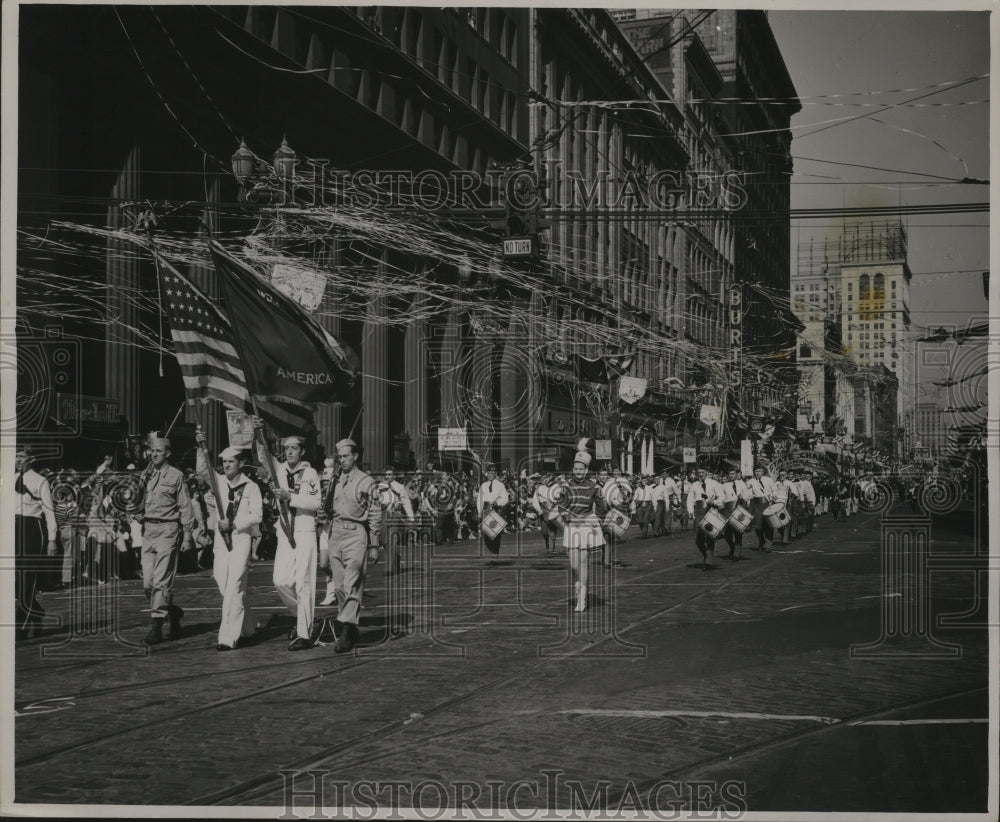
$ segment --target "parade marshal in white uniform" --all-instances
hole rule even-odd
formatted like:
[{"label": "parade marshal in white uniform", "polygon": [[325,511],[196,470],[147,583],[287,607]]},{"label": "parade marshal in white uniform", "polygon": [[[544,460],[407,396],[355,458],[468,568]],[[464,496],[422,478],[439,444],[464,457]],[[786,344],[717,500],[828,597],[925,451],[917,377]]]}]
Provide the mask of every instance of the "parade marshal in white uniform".
[{"label": "parade marshal in white uniform", "polygon": [[336,451],[341,473],[333,492],[330,516],[330,559],[338,605],[337,627],[339,638],[334,652],[341,653],[351,651],[359,635],[358,625],[366,578],[369,546],[378,546],[382,522],[382,508],[377,486],[373,478],[357,466],[358,446],[352,439],[343,439],[336,443]]},{"label": "parade marshal in white uniform", "polygon": [[222,651],[235,650],[243,640],[253,635],[255,628],[255,619],[245,600],[253,530],[262,522],[263,505],[259,487],[242,473],[244,454],[240,449],[229,447],[220,452],[223,474],[216,473],[214,485],[211,483],[204,445],[204,436],[199,429],[196,436],[199,446],[196,458],[198,474],[216,488],[221,498],[221,515],[219,502],[213,495],[205,500],[209,507],[209,519],[214,523],[213,577],[223,598],[217,650]]},{"label": "parade marshal in white uniform", "polygon": [[[320,493],[321,487],[319,474],[303,459],[304,438],[290,435],[282,440],[285,462],[276,466],[276,484],[274,495],[278,502],[287,504],[289,513],[286,532],[285,525],[279,522],[277,529],[277,549],[274,562],[273,582],[281,599],[291,615],[296,616],[296,624],[289,636],[292,640],[287,649],[294,651],[308,649],[313,645],[312,634],[315,599],[315,579],[318,547],[315,517],[321,503]],[[267,465],[270,460],[261,439],[258,445],[260,463]]]}]

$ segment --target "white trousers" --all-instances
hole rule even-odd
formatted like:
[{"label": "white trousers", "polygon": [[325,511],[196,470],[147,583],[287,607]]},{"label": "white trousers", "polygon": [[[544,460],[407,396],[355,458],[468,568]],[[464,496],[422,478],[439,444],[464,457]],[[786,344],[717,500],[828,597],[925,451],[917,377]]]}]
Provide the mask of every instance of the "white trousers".
[{"label": "white trousers", "polygon": [[317,559],[317,537],[314,531],[294,532],[296,547],[292,548],[279,524],[277,532],[277,549],[274,563],[273,582],[281,599],[292,616],[297,616],[297,637],[309,639],[312,627],[315,601],[315,574]]},{"label": "white trousers", "polygon": [[233,647],[239,638],[251,636],[255,630],[255,620],[246,600],[246,593],[251,545],[251,535],[247,533],[235,533],[231,534],[232,544],[232,551],[227,550],[222,535],[216,530],[214,545],[213,575],[223,599],[221,621],[217,643]]}]

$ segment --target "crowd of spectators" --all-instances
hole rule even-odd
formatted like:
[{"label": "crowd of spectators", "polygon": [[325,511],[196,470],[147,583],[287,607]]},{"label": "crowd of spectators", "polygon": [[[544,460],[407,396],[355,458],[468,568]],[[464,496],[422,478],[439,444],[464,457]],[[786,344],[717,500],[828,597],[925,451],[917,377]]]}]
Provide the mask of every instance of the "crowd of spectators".
[{"label": "crowd of spectators", "polygon": [[[51,484],[61,555],[42,584],[51,589],[141,577],[142,527],[136,504],[143,467],[131,463],[125,471],[112,471],[109,456],[93,471],[39,469]],[[476,500],[481,478],[471,470],[448,472],[430,468],[394,476],[409,498],[414,517],[408,533],[439,545],[480,538]],[[684,500],[685,489],[695,476],[679,469],[652,476],[623,475],[617,470],[611,471],[632,489],[628,505],[634,535],[643,538],[692,527]],[[509,503],[500,512],[508,524],[508,532],[531,532],[540,529],[540,514],[533,501],[538,485],[557,486],[569,480],[568,471],[516,476],[502,470],[497,477],[508,491]],[[816,515],[840,519],[855,513],[876,478],[872,474],[854,479],[813,476]],[[189,467],[185,471],[196,524],[195,550],[180,554],[179,573],[189,573],[212,566],[213,535],[209,529],[207,500],[211,492]],[[252,559],[267,560],[275,551],[277,518],[269,477],[263,468],[246,467],[245,474],[261,487],[265,512],[259,535],[254,538]],[[917,490],[900,486],[895,490],[901,498],[917,499]],[[369,471],[381,483],[383,472]]]}]

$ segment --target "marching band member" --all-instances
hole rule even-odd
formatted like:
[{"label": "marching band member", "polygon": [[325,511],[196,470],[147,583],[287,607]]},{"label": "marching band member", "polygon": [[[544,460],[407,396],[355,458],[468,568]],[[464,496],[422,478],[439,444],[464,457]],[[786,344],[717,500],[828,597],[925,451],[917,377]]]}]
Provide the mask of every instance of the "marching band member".
[{"label": "marching band member", "polygon": [[386,567],[386,574],[398,573],[401,569],[402,551],[407,542],[407,525],[414,526],[416,521],[409,494],[404,486],[395,479],[394,469],[389,465],[384,472],[383,480],[378,485],[379,500],[382,507],[383,525],[382,531],[384,547],[387,552]]},{"label": "marching band member", "polygon": [[[781,544],[787,545],[795,524],[795,516],[793,512],[793,507],[796,503],[797,497],[795,486],[788,478],[786,471],[780,471],[775,486],[775,501],[784,504],[791,518],[789,524],[780,530]],[[775,542],[778,542],[779,534],[775,534]]]},{"label": "marching band member", "polygon": [[[296,623],[290,631],[288,651],[298,651],[313,647],[312,637],[315,600],[315,572],[317,561],[316,513],[320,506],[320,477],[308,462],[302,459],[305,441],[303,437],[292,435],[281,440],[286,463],[277,466],[274,496],[279,505],[288,504],[288,518],[277,526],[277,548],[274,561],[273,582],[282,601],[291,615],[296,618]],[[260,462],[266,466],[270,460],[262,436],[258,444]],[[254,424],[263,429],[263,420],[256,419]]]},{"label": "marching band member", "polygon": [[557,537],[560,530],[557,521],[555,507],[551,494],[552,490],[551,477],[547,474],[541,478],[535,489],[529,502],[538,515],[541,531],[545,544],[547,557],[557,556],[557,552],[553,548],[553,540]]},{"label": "marching band member", "polygon": [[[496,479],[496,469],[494,465],[488,464],[485,469],[486,480],[480,486],[476,501],[477,513],[481,522],[484,517],[496,509],[504,509],[509,503],[509,498],[507,490],[502,481]],[[495,556],[499,554],[502,532],[491,538],[483,534],[483,542],[487,549]]]},{"label": "marching band member", "polygon": [[728,472],[727,480],[723,485],[725,500],[723,514],[728,519],[724,530],[724,537],[729,548],[728,558],[732,561],[739,561],[742,557],[742,532],[730,523],[729,519],[737,505],[746,505],[749,498],[749,490],[745,482],[739,478],[735,468]]},{"label": "marching band member", "polygon": [[[753,517],[752,527],[758,538],[758,550],[769,552],[768,540],[765,534],[765,529],[770,530],[770,525],[763,519],[763,511],[777,499],[777,490],[771,477],[767,475],[763,466],[756,466],[753,477],[747,481],[749,496],[749,509]],[[774,536],[772,531],[771,536],[773,542]]]},{"label": "marching band member", "polygon": [[665,471],[658,486],[657,516],[655,534],[660,535],[670,535],[672,530],[673,510],[675,504],[680,497],[680,493],[676,483]]},{"label": "marching band member", "polygon": [[716,567],[714,559],[714,540],[699,526],[710,508],[720,508],[723,503],[724,491],[716,480],[709,478],[707,470],[702,468],[697,470],[697,479],[689,485],[687,500],[687,509],[694,522],[696,538],[696,545],[702,555],[704,564],[704,570]]},{"label": "marching band member", "polygon": [[800,475],[799,484],[800,497],[802,505],[802,516],[804,532],[807,534],[813,531],[817,500],[815,489],[808,475],[804,473]]},{"label": "marching band member", "polygon": [[37,600],[39,577],[38,567],[45,564],[43,557],[54,558],[58,551],[55,511],[49,481],[32,468],[33,454],[30,447],[22,446],[16,451],[15,460],[15,585],[17,638],[28,638],[32,625],[36,631],[40,628],[44,612]]},{"label": "marching band member", "polygon": [[374,478],[357,466],[359,450],[355,440],[344,438],[335,445],[341,473],[334,490],[330,514],[331,520],[330,553],[338,604],[338,615],[335,625],[339,633],[339,639],[335,649],[336,653],[350,652],[359,638],[358,626],[367,572],[368,549],[379,545],[382,522],[382,508]]},{"label": "marching band member", "polygon": [[566,487],[566,498],[561,501],[561,518],[564,523],[563,541],[573,573],[576,599],[574,612],[583,612],[587,606],[587,590],[589,570],[588,550],[603,546],[604,540],[597,513],[601,494],[596,483],[587,476],[591,455],[585,451],[577,451],[574,458],[572,478]]},{"label": "marching band member", "polygon": [[[607,469],[603,467],[598,473],[598,483],[601,493],[601,504],[599,508],[599,514],[603,519],[609,511],[616,510],[625,515],[629,515],[633,496],[631,486],[618,472],[609,477]],[[619,541],[619,537],[608,529],[604,528],[605,541],[602,553],[602,563],[608,568],[621,563],[617,559],[617,545]]]},{"label": "marching band member", "polygon": [[263,517],[263,507],[260,488],[241,472],[246,455],[239,449],[230,446],[219,453],[224,473],[216,473],[214,486],[209,473],[211,469],[206,458],[204,435],[199,427],[196,433],[196,440],[200,446],[196,453],[197,474],[218,491],[221,501],[212,495],[210,516],[214,519],[213,575],[223,598],[217,651],[234,651],[243,640],[253,635],[255,628],[255,620],[246,600],[246,593],[253,527],[259,525]]}]

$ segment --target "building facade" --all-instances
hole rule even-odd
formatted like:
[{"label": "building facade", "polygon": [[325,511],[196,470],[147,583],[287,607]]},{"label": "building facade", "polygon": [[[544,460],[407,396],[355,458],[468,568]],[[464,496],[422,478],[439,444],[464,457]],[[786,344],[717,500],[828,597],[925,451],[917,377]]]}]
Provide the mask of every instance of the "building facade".
[{"label": "building facade", "polygon": [[[350,432],[363,442],[367,465],[468,464],[467,454],[437,452],[439,428],[467,427],[477,457],[502,461],[512,472],[562,464],[581,435],[614,441],[621,465],[663,465],[652,458],[675,450],[689,398],[676,388],[697,379],[697,351],[728,352],[727,288],[744,280],[767,298],[787,264],[787,226],[752,232],[709,205],[690,223],[650,214],[649,204],[629,197],[629,182],[680,174],[674,207],[690,211],[703,205],[688,183],[694,170],[719,195],[718,177],[738,165],[751,144],[723,137],[750,124],[743,107],[709,107],[707,97],[746,94],[753,85],[794,93],[762,17],[725,15],[728,40],[701,41],[690,25],[671,24],[679,42],[665,51],[677,72],[669,85],[605,11],[548,8],[270,7],[254,6],[21,8],[19,228],[39,238],[58,220],[121,234],[72,233],[75,254],[25,240],[19,248],[19,301],[26,340],[51,327],[79,345],[76,393],[103,404],[88,430],[61,439],[67,460],[84,463],[123,435],[167,427],[178,410],[175,440],[188,443],[196,421],[206,426],[213,448],[226,440],[225,414],[213,404],[199,414],[185,407],[180,375],[163,328],[154,268],[147,253],[128,239],[146,207],[160,215],[160,229],[170,236],[252,238],[245,251],[269,249],[329,276],[314,316],[361,355],[362,379],[354,405],[318,409],[318,441],[327,447]],[[487,181],[490,208],[446,218],[461,242],[482,246],[487,218],[498,217],[495,167],[515,164],[535,172],[552,224],[541,232],[541,254],[529,261],[506,260],[498,253],[482,259],[429,255],[329,215],[330,231],[290,235],[318,207],[315,169],[469,173]],[[299,160],[282,202],[244,202],[230,168],[230,154],[244,141],[260,168],[286,138]],[[630,373],[647,386],[638,402],[620,408],[611,383],[605,401],[585,402],[578,376],[565,366],[571,355],[637,354]],[[468,379],[443,362],[489,364],[484,413],[470,417]],[[72,283],[86,306],[55,315],[46,280]],[[218,296],[213,273],[194,253],[184,269],[211,296]],[[429,281],[430,295],[374,290],[372,282]],[[787,194],[764,185],[751,209],[787,208]],[[503,310],[499,327],[469,308],[480,293]],[[56,418],[25,434],[51,440],[65,421]],[[774,109],[760,110],[752,122],[787,123],[790,107],[774,121]],[[89,70],[91,42],[103,43],[101,71]],[[757,307],[748,312],[761,329],[775,314]],[[757,159],[774,175],[780,167],[760,148]]]}]

